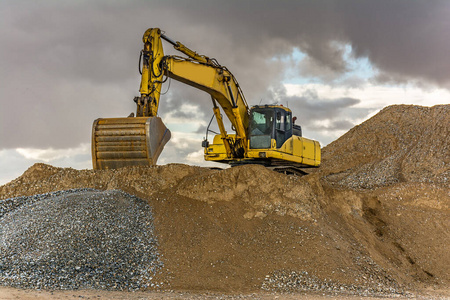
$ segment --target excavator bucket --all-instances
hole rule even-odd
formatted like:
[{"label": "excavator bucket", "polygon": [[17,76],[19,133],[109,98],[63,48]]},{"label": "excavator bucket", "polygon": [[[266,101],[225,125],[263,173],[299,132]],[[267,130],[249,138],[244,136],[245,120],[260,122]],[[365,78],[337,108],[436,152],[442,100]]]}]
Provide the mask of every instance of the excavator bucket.
[{"label": "excavator bucket", "polygon": [[145,165],[146,166],[155,165],[159,156],[163,149],[165,144],[170,140],[171,134],[159,117],[131,117],[127,118],[114,118],[98,119],[94,121],[92,132],[92,157],[94,169],[114,169],[127,166]]}]

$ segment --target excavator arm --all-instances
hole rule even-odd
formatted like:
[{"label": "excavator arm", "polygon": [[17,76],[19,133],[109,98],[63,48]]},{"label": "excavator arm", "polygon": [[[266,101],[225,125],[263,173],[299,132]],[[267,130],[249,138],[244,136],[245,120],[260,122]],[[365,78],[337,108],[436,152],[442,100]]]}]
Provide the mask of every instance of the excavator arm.
[{"label": "excavator arm", "polygon": [[[161,86],[163,79],[163,74],[168,77],[204,91],[210,94],[213,104],[213,108],[227,153],[228,157],[243,157],[247,147],[247,135],[246,131],[249,113],[248,106],[235,78],[227,68],[222,66],[215,60],[191,50],[180,42],[173,40],[161,33],[159,28],[150,28],[144,33],[143,40],[144,44],[143,57],[143,65],[141,85],[141,96],[137,103],[143,103],[138,108],[142,107],[145,112],[148,106],[150,113],[142,116],[155,117],[158,109]],[[171,55],[163,56],[162,39],[170,43],[174,48],[188,57],[183,57]],[[233,136],[228,135],[223,124],[218,104],[221,106],[236,132]]]},{"label": "excavator arm", "polygon": [[[221,135],[228,157],[244,157],[247,147],[247,134],[246,130],[249,118],[249,109],[242,92],[235,78],[227,68],[222,66],[215,60],[192,51],[180,42],[176,42],[166,36],[157,28],[150,28],[144,33],[143,40],[144,46],[141,52],[142,68],[141,74],[140,95],[133,100],[137,103],[136,117],[107,119],[99,119],[94,122],[92,138],[92,153],[94,169],[103,169],[114,168],[131,165],[154,165],[165,144],[170,139],[170,132],[164,125],[159,117],[157,117],[162,84],[165,80],[164,76],[171,78],[209,93],[213,103],[213,110],[217,120]],[[173,56],[165,56],[163,50],[162,39],[166,40],[187,57]],[[221,106],[237,134],[230,135],[226,131],[222,119],[219,106]]]},{"label": "excavator arm", "polygon": [[142,62],[140,93],[141,93],[140,97],[135,97],[134,101],[136,102],[137,108],[136,117],[153,117],[157,116],[159,104],[163,75],[162,71],[159,67],[164,55],[162,43],[160,36],[160,29],[149,29],[144,34],[143,38],[144,46],[140,58]]},{"label": "excavator arm", "polygon": [[[246,128],[248,127],[249,115],[248,107],[237,82],[232,74],[225,67],[207,65],[191,60],[181,59],[177,57],[167,57],[163,67],[167,76],[176,80],[204,91],[211,95],[214,113],[217,119],[222,138],[227,148],[231,151],[230,155],[235,156],[242,157],[246,151],[247,143],[247,133]],[[225,130],[219,108],[217,104],[219,104],[231,123],[233,128],[237,133],[230,137]]]}]

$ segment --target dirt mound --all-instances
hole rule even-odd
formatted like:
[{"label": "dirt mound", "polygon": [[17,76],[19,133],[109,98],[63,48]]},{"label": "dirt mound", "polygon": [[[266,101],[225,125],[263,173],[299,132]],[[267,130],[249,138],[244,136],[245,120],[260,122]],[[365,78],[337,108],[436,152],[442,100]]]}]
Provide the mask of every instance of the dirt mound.
[{"label": "dirt mound", "polygon": [[329,173],[328,181],[335,184],[355,188],[374,188],[400,182],[430,182],[446,185],[450,185],[450,105],[440,105],[432,107],[424,107],[409,105],[396,105],[385,108],[372,118],[357,126],[323,149],[323,156],[322,171]]},{"label": "dirt mound", "polygon": [[9,212],[19,208],[19,203],[11,204],[10,197],[25,196],[76,188],[92,188],[102,190],[119,189],[147,201],[152,209],[155,229],[164,268],[161,278],[175,290],[236,292],[269,291],[313,291],[323,293],[343,292],[360,295],[399,295],[411,290],[427,287],[447,288],[450,283],[450,255],[447,250],[450,244],[450,190],[448,186],[449,166],[449,105],[427,108],[411,106],[393,106],[385,109],[371,119],[354,128],[323,150],[324,165],[317,171],[301,178],[279,174],[258,166],[250,165],[218,170],[181,165],[127,168],[103,171],[63,169],[41,164],[34,165],[20,177],[0,189],[0,202]]},{"label": "dirt mound", "polygon": [[[450,279],[442,262],[449,261],[445,245],[449,243],[448,232],[448,190],[424,183],[420,194],[404,191],[400,185],[371,194],[334,189],[321,184],[317,174],[301,178],[275,173],[259,166],[245,166],[219,171],[181,165],[172,165],[149,168],[138,167],[107,171],[80,171],[57,168],[40,164],[32,167],[20,178],[0,188],[0,195],[36,193],[80,185],[88,187],[121,189],[145,199],[153,209],[155,229],[164,266],[163,278],[174,289],[230,291],[237,292],[257,290],[261,288],[272,291],[301,290],[332,292],[340,291],[355,292],[364,295],[400,293],[418,284],[446,284]],[[439,236],[439,240],[429,240],[425,236]],[[302,274],[297,282],[292,274]],[[435,226],[442,228],[442,232],[435,233]],[[423,221],[433,216],[433,221]],[[300,284],[292,286],[292,280]]]},{"label": "dirt mound", "polygon": [[129,190],[147,195],[151,195],[160,190],[174,186],[181,179],[188,175],[199,175],[210,170],[202,168],[189,166],[180,164],[172,164],[164,167],[128,168],[123,169],[102,171],[86,170],[77,170],[69,168],[59,168],[40,163],[37,163],[31,167],[21,176],[0,188],[1,199],[22,196],[27,196],[61,190],[77,188],[92,188],[101,190],[120,189],[125,191]]},{"label": "dirt mound", "polygon": [[185,197],[210,203],[220,201],[225,201],[229,202],[239,198],[249,208],[243,217],[247,218],[258,217],[263,217],[270,213],[274,213],[281,216],[286,215],[300,218],[306,220],[312,220],[315,208],[316,196],[308,183],[298,177],[292,176],[286,177],[286,176],[269,170],[262,166],[255,165],[244,168],[232,168],[217,172],[209,173],[199,176],[185,178],[178,188],[177,194]]}]

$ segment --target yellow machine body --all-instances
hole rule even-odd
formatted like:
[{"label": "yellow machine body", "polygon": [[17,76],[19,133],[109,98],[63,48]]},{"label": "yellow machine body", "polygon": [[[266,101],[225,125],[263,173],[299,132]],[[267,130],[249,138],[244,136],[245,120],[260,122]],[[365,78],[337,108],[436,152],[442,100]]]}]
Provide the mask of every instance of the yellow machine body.
[{"label": "yellow machine body", "polygon": [[[233,165],[244,163],[257,163],[269,166],[281,166],[301,168],[306,167],[316,167],[320,165],[320,146],[318,142],[302,137],[300,127],[294,124],[292,113],[289,109],[282,106],[273,105],[257,106],[249,108],[242,91],[236,79],[230,71],[215,60],[191,50],[179,42],[175,42],[166,36],[157,28],[150,28],[143,35],[144,48],[141,52],[142,72],[139,97],[133,98],[137,105],[136,117],[99,119],[94,122],[92,133],[92,159],[94,169],[107,169],[138,165],[155,165],[164,145],[170,140],[170,132],[157,115],[159,106],[161,86],[167,78],[171,78],[206,92],[210,95],[214,114],[221,134],[215,136],[212,145],[206,140],[202,143],[205,148],[205,160],[226,163]],[[162,39],[172,44],[174,48],[187,56],[163,55]],[[227,133],[222,118],[222,110],[230,122],[234,133]]]},{"label": "yellow machine body", "polygon": [[230,159],[227,155],[223,141],[220,135],[216,135],[214,138],[213,143],[206,147],[204,156],[206,161],[212,161],[230,164],[242,164],[246,163],[265,164],[266,161],[268,165],[290,165],[299,168],[316,167],[320,166],[321,158],[320,143],[316,141],[306,138],[297,136],[293,136],[283,144],[283,146],[279,148],[276,147],[276,141],[271,138],[271,147],[262,149],[249,149],[246,157],[238,160],[234,159]]},{"label": "yellow machine body", "polygon": [[268,166],[290,166],[298,168],[313,167],[319,167],[321,160],[321,154],[319,142],[307,138],[301,137],[301,128],[292,122],[292,113],[289,109],[282,106],[272,105],[266,105],[264,106],[255,106],[250,109],[250,124],[248,128],[248,142],[246,155],[240,159],[230,158],[227,154],[226,148],[221,135],[215,135],[212,144],[206,145],[204,153],[205,155],[205,160],[232,164],[257,163],[264,164]]}]

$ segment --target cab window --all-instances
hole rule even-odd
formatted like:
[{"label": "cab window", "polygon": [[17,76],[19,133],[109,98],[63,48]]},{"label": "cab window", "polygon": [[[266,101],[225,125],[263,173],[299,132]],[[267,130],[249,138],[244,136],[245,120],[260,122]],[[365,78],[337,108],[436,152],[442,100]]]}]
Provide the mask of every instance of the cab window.
[{"label": "cab window", "polygon": [[253,135],[271,135],[273,118],[273,111],[269,110],[265,110],[267,111],[252,111],[250,126],[250,134]]},{"label": "cab window", "polygon": [[286,116],[286,131],[290,131],[292,127],[291,117],[291,113],[289,112]]},{"label": "cab window", "polygon": [[285,115],[278,111],[276,114],[276,129],[279,130],[284,131],[285,129]]}]

